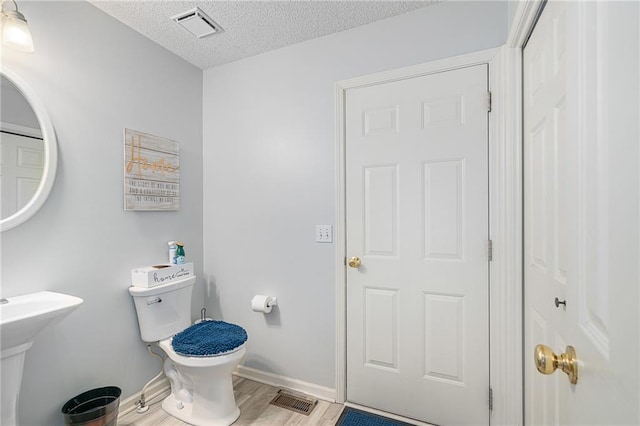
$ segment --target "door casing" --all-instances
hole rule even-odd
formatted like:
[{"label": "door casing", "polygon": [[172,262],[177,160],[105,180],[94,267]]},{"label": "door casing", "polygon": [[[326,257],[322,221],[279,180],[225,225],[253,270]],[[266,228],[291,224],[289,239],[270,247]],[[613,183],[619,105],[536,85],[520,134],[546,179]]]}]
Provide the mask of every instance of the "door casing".
[{"label": "door casing", "polygon": [[345,91],[351,88],[387,82],[466,66],[489,63],[489,86],[492,93],[492,107],[489,126],[489,184],[490,236],[493,243],[493,254],[490,266],[490,359],[492,399],[491,424],[520,425],[524,423],[523,396],[523,291],[522,268],[523,244],[522,221],[523,217],[522,120],[522,50],[545,0],[520,0],[505,45],[501,47],[400,69],[337,82],[335,86],[336,204],[336,272],[336,401],[346,402],[346,278],[344,262],[346,257],[345,188],[345,140],[344,121]]},{"label": "door casing", "polygon": [[345,92],[353,88],[389,82],[487,63],[489,67],[489,87],[492,94],[492,108],[489,117],[489,226],[493,249],[490,271],[490,358],[492,400],[491,423],[496,424],[522,424],[522,217],[521,116],[518,103],[521,77],[519,67],[521,49],[505,46],[414,66],[337,82],[335,86],[336,114],[336,215],[335,219],[336,255],[336,401],[346,403],[346,273],[345,268],[346,246],[345,185]]}]

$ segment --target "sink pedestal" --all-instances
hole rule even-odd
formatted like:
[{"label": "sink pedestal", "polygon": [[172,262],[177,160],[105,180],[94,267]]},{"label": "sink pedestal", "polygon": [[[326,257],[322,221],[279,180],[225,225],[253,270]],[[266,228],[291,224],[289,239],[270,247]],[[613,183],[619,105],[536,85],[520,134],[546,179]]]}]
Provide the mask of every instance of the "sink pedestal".
[{"label": "sink pedestal", "polygon": [[29,343],[2,352],[0,363],[1,400],[0,425],[17,425],[17,419],[16,419],[18,400],[21,384],[25,356],[26,352],[33,344]]},{"label": "sink pedestal", "polygon": [[14,426],[18,425],[17,416],[17,411],[26,351],[31,347],[36,336],[41,330],[58,322],[69,314],[83,303],[83,299],[58,293],[44,291],[27,295],[8,298],[6,303],[0,304],[0,365],[1,401],[0,426]]}]

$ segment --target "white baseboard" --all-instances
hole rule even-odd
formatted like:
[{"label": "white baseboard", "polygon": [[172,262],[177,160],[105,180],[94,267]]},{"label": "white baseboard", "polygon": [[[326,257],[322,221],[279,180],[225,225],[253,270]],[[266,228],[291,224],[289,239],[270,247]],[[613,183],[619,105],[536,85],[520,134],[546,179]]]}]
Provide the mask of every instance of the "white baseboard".
[{"label": "white baseboard", "polygon": [[234,372],[235,375],[258,382],[272,386],[281,388],[310,395],[322,400],[328,401],[332,403],[336,401],[336,390],[334,389],[280,375],[275,374],[239,365]]},{"label": "white baseboard", "polygon": [[[271,373],[239,365],[233,373],[237,376],[272,386],[306,394],[332,403],[336,401],[336,390],[334,389]],[[149,386],[146,393],[145,398],[147,402],[154,400],[158,397],[170,391],[170,384],[166,377]],[[120,418],[130,413],[136,409],[136,404],[140,397],[140,391],[120,401],[118,418]]]},{"label": "white baseboard", "polygon": [[[164,393],[168,395],[170,388],[170,384],[167,378],[162,378],[148,387],[145,396],[147,404]],[[140,398],[140,391],[120,401],[118,417],[120,418],[128,414],[137,408],[136,404]]]}]

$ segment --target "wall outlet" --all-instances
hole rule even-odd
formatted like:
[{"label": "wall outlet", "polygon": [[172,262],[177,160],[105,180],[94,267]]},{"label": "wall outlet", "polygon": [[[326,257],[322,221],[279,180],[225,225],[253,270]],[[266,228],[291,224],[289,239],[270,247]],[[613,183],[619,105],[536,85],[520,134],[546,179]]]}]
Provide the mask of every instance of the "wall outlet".
[{"label": "wall outlet", "polygon": [[321,243],[332,243],[333,239],[332,225],[316,225],[316,242]]}]

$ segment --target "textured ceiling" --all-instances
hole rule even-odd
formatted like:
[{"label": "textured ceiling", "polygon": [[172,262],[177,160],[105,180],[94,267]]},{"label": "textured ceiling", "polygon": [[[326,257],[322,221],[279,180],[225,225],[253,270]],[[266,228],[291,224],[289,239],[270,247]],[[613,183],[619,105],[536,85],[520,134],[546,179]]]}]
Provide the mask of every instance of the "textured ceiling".
[{"label": "textured ceiling", "polygon": [[[384,19],[430,5],[437,1],[375,1],[363,0],[341,1],[173,1],[145,1],[141,0],[115,1],[90,0],[94,5],[140,33],[200,68],[205,69],[282,47]],[[172,16],[198,6],[223,28],[224,32],[199,39],[171,20]]]}]

